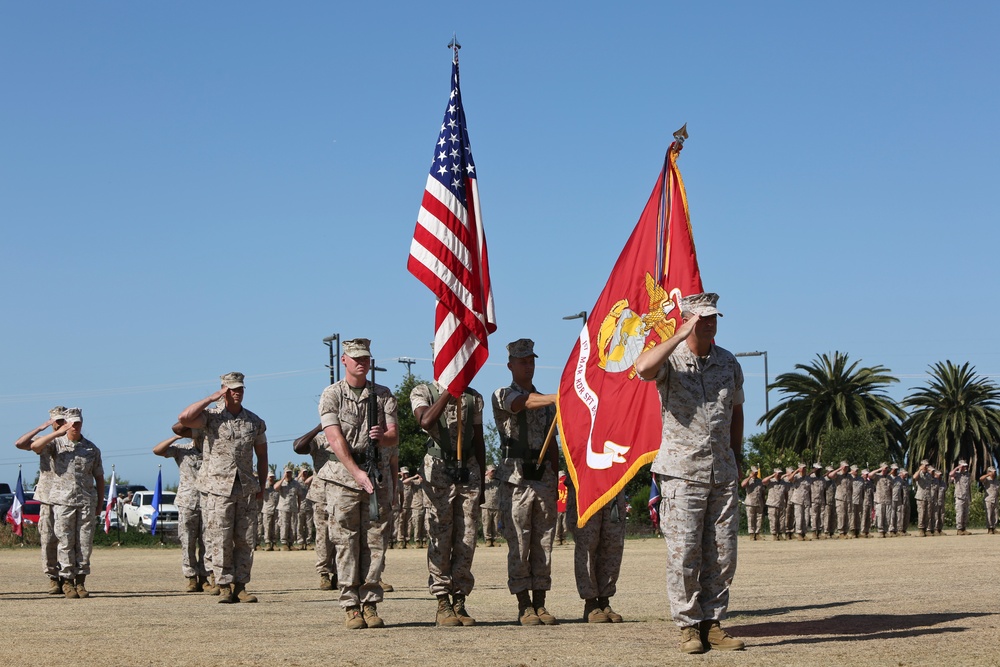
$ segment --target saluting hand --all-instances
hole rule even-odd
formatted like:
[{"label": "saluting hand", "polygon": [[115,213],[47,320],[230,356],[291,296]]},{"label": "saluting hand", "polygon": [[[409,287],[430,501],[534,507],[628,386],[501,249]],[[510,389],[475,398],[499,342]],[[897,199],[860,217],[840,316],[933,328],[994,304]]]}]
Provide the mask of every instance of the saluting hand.
[{"label": "saluting hand", "polygon": [[700,316],[695,314],[691,316],[691,318],[685,321],[679,329],[673,334],[681,340],[685,339],[691,334],[700,318]]}]

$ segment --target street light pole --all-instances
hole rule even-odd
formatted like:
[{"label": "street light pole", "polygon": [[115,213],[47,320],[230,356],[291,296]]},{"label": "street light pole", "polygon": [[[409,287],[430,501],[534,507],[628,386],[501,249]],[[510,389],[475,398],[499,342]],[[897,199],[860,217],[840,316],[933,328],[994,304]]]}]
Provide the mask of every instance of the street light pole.
[{"label": "street light pole", "polygon": [[[335,362],[340,356],[340,334],[336,333],[323,339],[323,343],[329,347],[329,355],[330,383],[332,384],[340,380],[340,366]],[[336,357],[334,353],[334,342],[336,342]]]},{"label": "street light pole", "polygon": [[769,411],[769,391],[768,368],[768,355],[767,351],[756,351],[752,352],[742,352],[734,354],[737,357],[744,357],[763,356],[764,360],[765,404],[766,432],[770,428],[768,415]]},{"label": "street light pole", "polygon": [[585,327],[587,321],[587,317],[588,313],[585,310],[573,315],[564,316],[562,319],[567,320],[582,319]]}]

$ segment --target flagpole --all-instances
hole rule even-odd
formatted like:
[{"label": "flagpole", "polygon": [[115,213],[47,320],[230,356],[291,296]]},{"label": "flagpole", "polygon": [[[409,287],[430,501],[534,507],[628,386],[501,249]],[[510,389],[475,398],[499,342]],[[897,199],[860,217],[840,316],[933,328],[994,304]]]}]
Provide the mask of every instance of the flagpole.
[{"label": "flagpole", "polygon": [[542,465],[548,449],[554,435],[557,426],[558,418],[555,416],[549,429],[541,451],[538,460],[538,466]]},{"label": "flagpole", "polygon": [[453,50],[454,54],[454,62],[458,63],[458,53],[461,48],[460,44],[457,40],[457,33],[453,33],[453,37],[447,46],[448,48]]}]

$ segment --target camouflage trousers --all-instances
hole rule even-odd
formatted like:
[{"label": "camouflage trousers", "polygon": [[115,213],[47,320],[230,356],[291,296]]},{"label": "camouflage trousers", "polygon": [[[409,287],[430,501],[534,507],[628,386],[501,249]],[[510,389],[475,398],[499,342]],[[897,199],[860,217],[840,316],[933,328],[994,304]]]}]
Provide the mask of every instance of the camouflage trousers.
[{"label": "camouflage trousers", "polygon": [[848,529],[850,533],[860,533],[863,527],[862,514],[862,504],[859,502],[852,502],[851,506],[849,526]]},{"label": "camouflage trousers", "polygon": [[304,547],[311,541],[313,533],[313,523],[312,519],[313,515],[311,504],[303,502],[300,506],[298,514],[296,527],[297,543]]},{"label": "camouflage trousers", "polygon": [[415,542],[426,539],[426,515],[425,508],[422,506],[418,508],[410,508],[410,523],[408,532],[410,533],[411,541]]},{"label": "camouflage trousers", "polygon": [[835,531],[837,515],[836,512],[836,505],[827,503],[824,507],[824,520],[823,524],[824,530],[828,535],[832,535]]},{"label": "camouflage trousers", "polygon": [[620,493],[592,516],[584,527],[578,528],[574,522],[570,524],[574,535],[574,566],[576,585],[581,599],[587,600],[599,597],[613,597],[616,592],[616,585],[620,573],[624,546],[626,518],[624,494]]},{"label": "camouflage trousers", "polygon": [[556,487],[543,491],[529,484],[518,486],[505,481],[500,488],[500,500],[504,534],[508,544],[508,589],[513,594],[528,590],[548,591],[551,587],[551,555],[555,531],[557,492]]},{"label": "camouflage trousers", "polygon": [[206,546],[203,536],[205,528],[201,509],[178,506],[178,535],[180,543],[182,556],[182,574],[186,577],[202,576],[206,577],[211,566],[211,556],[206,553]]},{"label": "camouflage trousers", "polygon": [[902,533],[906,532],[908,528],[907,521],[907,508],[905,503],[901,502],[895,507],[895,527],[898,533]]},{"label": "camouflage trousers", "polygon": [[428,545],[427,560],[429,573],[428,584],[431,595],[454,594],[468,595],[472,592],[475,580],[471,570],[476,547],[480,487],[477,476],[474,483],[456,484],[440,487],[424,484],[428,530]]},{"label": "camouflage trousers", "polygon": [[883,503],[875,502],[875,526],[877,531],[881,533],[888,533],[891,526],[891,520],[892,508],[890,503]]},{"label": "camouflage trousers", "polygon": [[673,620],[680,627],[694,626],[704,620],[724,620],[728,608],[730,584],[736,571],[737,559],[738,513],[738,495],[736,482],[720,485],[704,484],[660,475],[661,503],[661,530],[667,544],[667,590]]},{"label": "camouflage trousers", "polygon": [[985,514],[987,526],[989,528],[995,528],[997,521],[997,499],[984,498],[985,508]]},{"label": "camouflage trousers", "polygon": [[853,512],[853,505],[848,501],[838,500],[836,503],[837,529],[839,533],[844,534],[848,532],[850,525],[850,517]]},{"label": "camouflage trousers", "polygon": [[970,503],[969,498],[955,498],[955,515],[956,529],[965,531],[969,512],[969,507]]},{"label": "camouflage trousers", "polygon": [[290,510],[278,510],[278,531],[281,536],[281,543],[286,544],[290,546],[295,544],[295,524],[299,515],[297,510],[293,512]]},{"label": "camouflage trousers", "polygon": [[873,516],[872,506],[870,502],[866,501],[862,504],[861,523],[861,532],[866,535],[870,533],[872,528]]},{"label": "camouflage trousers", "polygon": [[336,552],[331,533],[328,509],[325,502],[314,502],[312,507],[313,513],[313,522],[316,528],[315,549],[317,558],[316,565],[317,574],[336,575],[336,567],[335,560]]},{"label": "camouflage trousers", "polygon": [[825,511],[825,504],[819,503],[815,503],[811,505],[811,530],[818,533],[823,531],[823,519]]},{"label": "camouflage trousers", "polygon": [[745,507],[747,519],[748,531],[752,536],[760,533],[762,529],[763,512],[762,512],[760,507],[755,505],[746,505]]},{"label": "camouflage trousers", "polygon": [[785,510],[781,507],[768,506],[767,508],[769,521],[769,529],[772,536],[784,533],[784,520]]},{"label": "camouflage trousers", "polygon": [[90,575],[90,563],[96,522],[94,505],[79,506],[51,505],[53,518],[55,539],[57,543],[57,554],[59,565],[59,576],[66,579],[72,579],[79,575]]},{"label": "camouflage trousers", "polygon": [[383,600],[383,591],[380,582],[384,568],[391,512],[390,483],[384,482],[376,486],[379,514],[379,519],[370,519],[369,494],[361,490],[353,489],[334,483],[328,484],[326,488],[327,511],[330,517],[331,533],[336,552],[335,561],[340,594],[339,603],[345,609],[366,602],[377,603]]},{"label": "camouflage trousers", "polygon": [[39,518],[38,529],[42,555],[43,571],[49,578],[55,579],[60,576],[60,570],[57,550],[58,546],[55,534],[53,511],[53,505],[41,502],[39,510]]},{"label": "camouflage trousers", "polygon": [[566,511],[561,512],[557,512],[557,517],[555,539],[561,542],[565,540],[566,534]]},{"label": "camouflage trousers", "polygon": [[795,522],[794,505],[790,501],[786,501],[784,508],[784,515],[782,525],[785,533],[790,535],[794,530]]},{"label": "camouflage trousers", "polygon": [[808,530],[809,506],[797,503],[789,503],[789,507],[792,508],[794,519],[794,532],[800,535],[804,535]]},{"label": "camouflage trousers", "polygon": [[495,540],[499,535],[499,510],[495,509],[482,508],[482,514],[481,512],[484,539],[489,540]]},{"label": "camouflage trousers", "polygon": [[244,487],[237,477],[232,492],[227,497],[208,493],[202,495],[202,510],[206,528],[206,542],[211,551],[211,562],[216,582],[221,585],[236,583],[246,584],[250,581],[255,540],[253,515],[257,510],[255,495]]},{"label": "camouflage trousers", "polygon": [[930,525],[930,501],[926,499],[916,499],[918,524],[918,528],[925,531],[929,529]]},{"label": "camouflage trousers", "polygon": [[276,542],[277,533],[276,512],[263,513],[263,526],[262,530],[263,534],[263,542],[268,543],[272,543]]},{"label": "camouflage trousers", "polygon": [[408,507],[400,507],[395,514],[395,525],[394,532],[396,540],[402,542],[409,542],[409,528],[411,517],[411,509]]}]

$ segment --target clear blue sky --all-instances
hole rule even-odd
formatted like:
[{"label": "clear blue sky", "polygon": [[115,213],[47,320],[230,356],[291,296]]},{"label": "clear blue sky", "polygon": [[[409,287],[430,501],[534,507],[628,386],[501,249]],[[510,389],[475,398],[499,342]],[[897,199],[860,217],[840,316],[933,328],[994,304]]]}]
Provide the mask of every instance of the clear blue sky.
[{"label": "clear blue sky", "polygon": [[[0,6],[0,198],[3,329],[0,333],[0,433],[8,443],[43,420],[54,403],[84,408],[87,434],[127,479],[151,485],[162,461],[165,481],[177,480],[176,465],[148,453],[185,406],[215,390],[221,373],[239,369],[248,375],[246,405],[268,422],[272,462],[293,459],[289,441],[318,423],[317,397],[327,381],[325,336],[370,337],[387,385],[397,386],[406,370],[395,358],[417,357],[415,372],[429,378],[434,301],[405,268],[408,247],[449,89],[449,39],[456,30],[460,41],[464,100],[479,178],[499,323],[490,363],[474,383],[484,394],[509,381],[503,344],[524,336],[537,340],[539,390],[553,392],[580,325],[560,318],[592,306],[657,177],[671,133],[686,121],[691,135],[681,158],[705,288],[722,294],[719,343],[733,351],[768,350],[771,378],[834,349],[888,368],[903,379],[891,394],[902,399],[936,360],[970,361],[980,373],[1000,379],[996,196],[1000,165],[997,123],[1000,8],[996,3],[593,3],[455,3],[49,2]],[[745,359],[749,422],[763,414],[763,363]],[[18,462],[32,479],[38,461],[10,445],[0,457],[0,481],[15,482]]]}]

